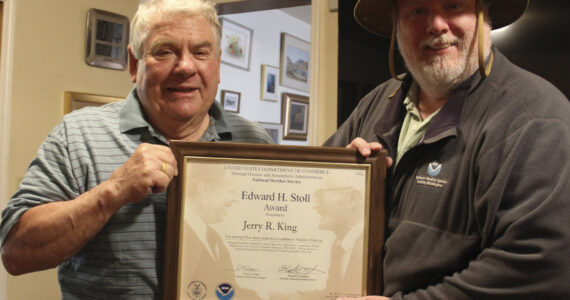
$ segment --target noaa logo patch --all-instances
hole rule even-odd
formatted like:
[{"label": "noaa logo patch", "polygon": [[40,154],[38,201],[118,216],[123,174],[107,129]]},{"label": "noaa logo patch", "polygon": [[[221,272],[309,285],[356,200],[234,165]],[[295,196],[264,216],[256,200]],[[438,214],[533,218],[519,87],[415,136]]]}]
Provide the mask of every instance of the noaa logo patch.
[{"label": "noaa logo patch", "polygon": [[427,173],[430,175],[428,176],[434,177],[440,174],[442,167],[442,166],[439,162],[436,161],[430,162],[427,167]]},{"label": "noaa logo patch", "polygon": [[191,281],[187,288],[187,296],[194,300],[200,300],[205,298],[207,292],[207,288],[205,284],[200,281]]},{"label": "noaa logo patch", "polygon": [[221,283],[223,284],[219,284],[216,289],[216,294],[219,300],[227,300],[231,299],[234,295],[234,290],[232,286],[228,283]]}]

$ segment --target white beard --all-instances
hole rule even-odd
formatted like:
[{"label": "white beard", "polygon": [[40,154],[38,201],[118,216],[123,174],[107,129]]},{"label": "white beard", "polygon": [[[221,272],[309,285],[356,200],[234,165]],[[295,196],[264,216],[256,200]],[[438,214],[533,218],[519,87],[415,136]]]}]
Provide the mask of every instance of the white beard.
[{"label": "white beard", "polygon": [[[431,94],[443,97],[448,95],[455,87],[468,78],[478,69],[478,59],[477,55],[475,34],[468,32],[467,31],[463,39],[457,37],[450,34],[434,37],[430,37],[415,47],[401,42],[399,30],[397,36],[399,48],[408,69],[423,90]],[[450,45],[454,45],[459,49],[460,53],[457,61],[452,61],[445,55],[439,56],[435,56],[428,61],[423,61],[421,57],[421,49],[427,46],[435,48],[442,48]]]}]

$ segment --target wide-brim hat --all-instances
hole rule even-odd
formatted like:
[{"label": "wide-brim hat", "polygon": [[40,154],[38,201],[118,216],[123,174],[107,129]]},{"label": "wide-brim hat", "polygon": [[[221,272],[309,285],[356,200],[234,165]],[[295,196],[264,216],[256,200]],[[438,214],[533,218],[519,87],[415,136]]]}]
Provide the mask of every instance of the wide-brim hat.
[{"label": "wide-brim hat", "polygon": [[[359,0],[355,6],[354,11],[354,16],[357,22],[364,28],[372,33],[385,37],[390,37],[392,33],[392,27],[393,23],[392,16],[392,5],[398,0]],[[529,0],[485,0],[485,4],[490,5],[489,10],[489,14],[491,18],[493,29],[497,29],[508,25],[514,22],[523,15],[528,5]]]}]

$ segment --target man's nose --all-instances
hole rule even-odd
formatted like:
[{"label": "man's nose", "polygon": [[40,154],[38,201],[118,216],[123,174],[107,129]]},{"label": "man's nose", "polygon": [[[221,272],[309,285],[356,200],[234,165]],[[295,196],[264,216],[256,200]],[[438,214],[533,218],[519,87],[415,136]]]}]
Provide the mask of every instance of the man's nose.
[{"label": "man's nose", "polygon": [[431,34],[438,35],[444,34],[448,32],[449,30],[449,26],[447,18],[443,13],[437,11],[430,14],[427,19],[427,32]]},{"label": "man's nose", "polygon": [[175,74],[181,77],[189,77],[196,73],[197,69],[196,61],[194,59],[190,53],[186,52],[187,53],[182,53],[179,57],[176,64],[174,71]]}]

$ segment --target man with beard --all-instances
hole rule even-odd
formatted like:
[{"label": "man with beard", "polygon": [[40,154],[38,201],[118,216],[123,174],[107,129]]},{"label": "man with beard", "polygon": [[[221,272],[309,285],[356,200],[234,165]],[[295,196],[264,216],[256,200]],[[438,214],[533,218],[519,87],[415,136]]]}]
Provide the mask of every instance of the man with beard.
[{"label": "man with beard", "polygon": [[[357,148],[363,156],[384,149],[389,154],[386,199],[387,218],[383,270],[383,290],[376,292],[395,299],[521,299],[570,298],[570,227],[568,223],[570,212],[570,105],[561,92],[544,80],[512,64],[491,44],[490,31],[510,24],[522,16],[529,0],[359,0],[355,8],[355,18],[365,29],[392,39],[390,62],[393,79],[383,83],[362,99],[350,117],[324,145]],[[396,39],[409,73],[398,79],[393,70],[394,46]],[[361,299],[385,299],[379,296],[369,296]]]}]

